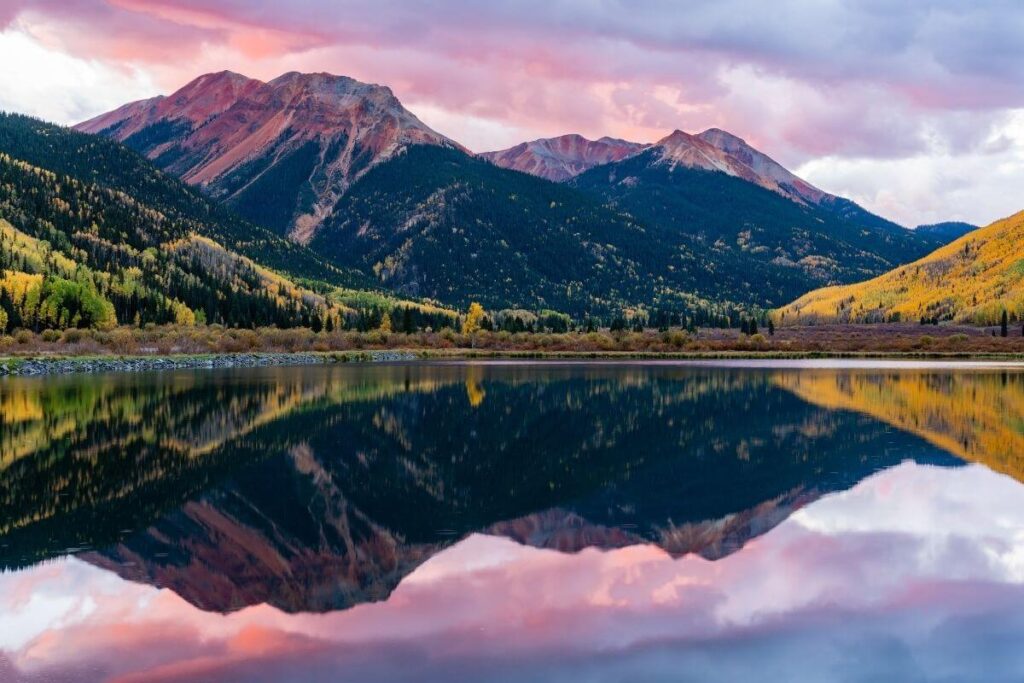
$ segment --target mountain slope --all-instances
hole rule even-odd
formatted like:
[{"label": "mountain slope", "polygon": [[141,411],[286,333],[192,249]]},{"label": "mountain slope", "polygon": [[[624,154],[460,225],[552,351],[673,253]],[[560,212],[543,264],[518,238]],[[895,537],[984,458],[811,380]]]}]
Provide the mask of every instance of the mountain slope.
[{"label": "mountain slope", "polygon": [[112,137],[139,151],[164,169],[233,207],[244,217],[307,242],[333,210],[338,198],[365,172],[410,144],[459,146],[426,126],[405,108],[387,87],[362,83],[346,77],[323,74],[288,73],[266,83],[228,72],[203,75],[169,96],[132,103],[76,126],[80,131]]},{"label": "mountain slope", "polygon": [[871,280],[841,287],[829,287],[806,294],[777,312],[777,320],[786,324],[825,322],[874,322],[927,319],[951,320],[981,324],[997,324],[1004,310],[1016,321],[1024,317],[1024,211],[970,233],[922,258]]},{"label": "mountain slope", "polygon": [[308,277],[341,284],[346,276],[305,249],[230,215],[118,144],[20,116],[2,115],[0,119],[0,270],[4,271],[0,289],[0,305],[6,313],[6,328],[109,327],[117,323],[220,322],[235,325],[297,325],[314,313],[338,315],[343,311],[322,297],[257,264],[244,254],[258,256],[265,263],[292,268]]},{"label": "mountain slope", "polygon": [[847,218],[831,208],[795,201],[776,189],[766,188],[738,174],[743,168],[720,170],[714,147],[686,134],[673,135],[660,144],[625,160],[592,169],[571,180],[570,185],[599,197],[617,210],[626,212],[648,228],[662,244],[684,244],[709,273],[696,285],[698,293],[713,297],[716,292],[726,292],[736,301],[769,306],[788,301],[811,286],[854,281],[876,274],[918,257],[940,243],[896,226],[880,226]]},{"label": "mountain slope", "polygon": [[426,296],[462,306],[474,299],[490,308],[519,307],[534,309],[551,308],[575,314],[608,314],[630,306],[657,305],[682,311],[707,304],[691,295],[700,289],[708,298],[728,299],[735,291],[702,287],[709,274],[704,264],[685,246],[661,241],[657,232],[602,205],[600,201],[566,186],[500,168],[456,150],[418,145],[372,170],[343,197],[336,213],[310,244],[315,251],[341,265],[374,272],[382,284],[409,296]]},{"label": "mountain slope", "polygon": [[602,137],[594,142],[576,134],[570,134],[557,137],[525,142],[508,149],[478,154],[483,158],[500,167],[523,172],[557,182],[565,181],[593,167],[625,158],[643,149],[646,145],[608,137]]}]

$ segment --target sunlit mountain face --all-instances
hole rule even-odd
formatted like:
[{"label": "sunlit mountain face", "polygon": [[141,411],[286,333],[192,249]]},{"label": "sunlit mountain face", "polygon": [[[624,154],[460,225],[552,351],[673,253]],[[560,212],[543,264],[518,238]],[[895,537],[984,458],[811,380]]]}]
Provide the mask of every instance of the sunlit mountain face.
[{"label": "sunlit mountain face", "polygon": [[[682,667],[701,673],[696,680],[733,680],[767,671],[767,680],[846,680],[835,671],[901,672],[906,679],[1001,680],[980,674],[1019,670],[1016,651],[998,645],[1024,627],[1015,612],[1024,602],[1018,558],[1023,496],[1015,452],[1024,375],[1005,369],[742,368],[729,366],[442,364],[283,369],[0,382],[2,412],[0,533],[0,679],[11,680],[339,680],[446,680],[460,671],[476,680],[558,680],[582,670],[603,681],[638,675],[665,681]],[[980,646],[980,632],[1004,667],[968,669],[953,652]],[[849,664],[849,647],[871,647],[872,656]]]}]

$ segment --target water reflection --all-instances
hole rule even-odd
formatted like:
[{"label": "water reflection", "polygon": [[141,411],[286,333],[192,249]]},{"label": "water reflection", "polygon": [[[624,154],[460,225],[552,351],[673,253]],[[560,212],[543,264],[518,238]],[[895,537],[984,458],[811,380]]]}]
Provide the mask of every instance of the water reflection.
[{"label": "water reflection", "polygon": [[[0,562],[19,571],[0,580],[0,632],[17,626],[18,642],[0,642],[13,658],[0,661],[0,679],[37,673],[83,681],[135,672],[141,680],[288,680],[289,666],[303,671],[292,680],[334,680],[343,665],[352,680],[408,676],[410,663],[431,659],[437,680],[477,663],[481,678],[516,676],[517,649],[541,679],[606,665],[611,678],[657,677],[667,663],[714,675],[705,647],[743,649],[752,663],[760,647],[798,648],[768,622],[778,618],[803,641],[847,609],[867,620],[836,638],[896,638],[893,624],[873,624],[887,610],[901,614],[925,606],[934,620],[960,618],[957,590],[994,610],[1013,601],[1024,569],[1020,485],[964,460],[1016,475],[1022,375],[1002,372],[771,370],[626,366],[544,367],[435,365],[194,373],[1,383],[3,498],[0,502]],[[123,671],[107,661],[130,642],[154,652],[126,658]],[[75,644],[75,657],[53,650],[53,640]],[[1020,630],[1000,616],[986,626]],[[156,633],[181,645],[155,647]],[[47,624],[38,634],[25,627],[33,620]],[[71,669],[100,667],[88,677]],[[58,624],[39,616],[59,612]]]}]

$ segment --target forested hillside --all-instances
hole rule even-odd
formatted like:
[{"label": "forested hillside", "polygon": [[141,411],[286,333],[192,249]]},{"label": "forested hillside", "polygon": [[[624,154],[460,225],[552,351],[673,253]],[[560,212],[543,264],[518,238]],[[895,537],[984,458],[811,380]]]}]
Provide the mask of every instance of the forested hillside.
[{"label": "forested hillside", "polygon": [[339,270],[311,252],[259,226],[250,223],[166,173],[123,145],[105,138],[46,123],[26,116],[0,113],[0,151],[15,159],[60,175],[66,175],[88,185],[96,185],[127,196],[139,204],[152,207],[162,214],[160,231],[149,236],[150,240],[196,234],[211,238],[228,248],[276,270],[309,280],[319,280],[337,285],[362,286],[370,283],[361,273]]},{"label": "forested hillside", "polygon": [[225,246],[258,256],[264,261],[335,285],[346,281],[346,273],[323,263],[309,251],[235,218],[117,144],[19,116],[4,115],[0,119],[0,321],[4,330],[22,327],[36,330],[73,327],[109,328],[117,324],[219,323],[231,326],[324,326],[340,324],[348,308],[265,268]]},{"label": "forested hillside", "polygon": [[573,186],[600,198],[646,227],[647,239],[691,253],[690,270],[701,275],[693,280],[694,292],[707,298],[721,296],[745,303],[771,307],[789,301],[815,285],[856,281],[877,274],[922,255],[942,243],[941,239],[915,234],[864,211],[851,202],[836,197],[837,205],[824,207],[797,203],[779,194],[724,173],[662,163],[659,149],[653,148],[628,159],[592,169],[569,181]]},{"label": "forested hillside", "polygon": [[830,322],[955,321],[984,325],[999,325],[1005,317],[1010,322],[1024,319],[1024,211],[1015,215],[971,232],[919,260],[867,281],[840,287],[830,287],[810,292],[778,311],[776,317],[782,324],[809,324]]},{"label": "forested hillside", "polygon": [[702,320],[725,312],[726,303],[740,293],[745,303],[758,303],[757,296],[728,287],[713,261],[701,259],[684,243],[667,239],[651,225],[603,206],[601,201],[567,186],[501,168],[456,150],[420,145],[371,170],[342,197],[332,217],[317,234],[310,246],[336,263],[372,272],[383,284],[406,295],[431,297],[461,307],[476,299],[489,308],[557,309],[581,317],[586,314],[607,316],[632,307],[671,311]]}]

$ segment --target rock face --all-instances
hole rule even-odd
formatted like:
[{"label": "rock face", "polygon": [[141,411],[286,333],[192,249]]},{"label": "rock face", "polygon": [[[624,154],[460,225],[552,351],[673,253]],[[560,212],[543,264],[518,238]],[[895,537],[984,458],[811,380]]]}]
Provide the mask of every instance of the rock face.
[{"label": "rock face", "polygon": [[647,147],[647,145],[604,136],[597,140],[590,140],[577,134],[570,134],[562,136],[525,142],[508,149],[479,154],[497,166],[527,173],[557,182],[565,181],[593,167],[623,159]]},{"label": "rock face", "polygon": [[660,153],[660,163],[673,167],[677,166],[722,172],[742,179],[782,195],[798,203],[818,205],[833,197],[804,181],[766,155],[747,144],[744,140],[723,130],[713,128],[696,135],[677,130],[656,143],[654,147]]},{"label": "rock face", "polygon": [[409,145],[421,144],[460,148],[457,144],[426,126],[403,106],[389,88],[329,74],[287,73],[267,83],[229,72],[203,75],[169,96],[134,102],[76,126],[81,131],[106,135],[128,144],[167,171],[234,207],[246,217],[288,234],[300,242],[308,242],[350,185],[375,165],[400,153]]}]

